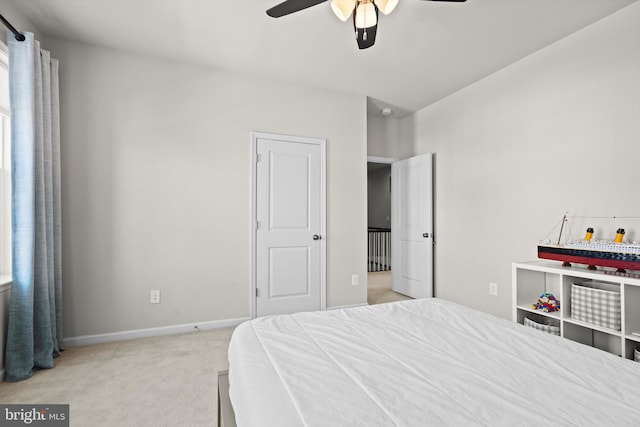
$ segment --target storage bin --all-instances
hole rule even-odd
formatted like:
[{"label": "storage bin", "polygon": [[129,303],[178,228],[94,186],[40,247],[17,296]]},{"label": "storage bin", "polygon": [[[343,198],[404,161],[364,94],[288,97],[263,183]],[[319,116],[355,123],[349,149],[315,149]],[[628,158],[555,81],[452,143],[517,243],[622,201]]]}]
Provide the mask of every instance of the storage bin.
[{"label": "storage bin", "polygon": [[614,330],[621,330],[621,313],[620,294],[619,290],[612,290],[611,284],[598,282],[583,282],[581,283],[573,283],[571,289],[571,316],[573,319],[590,323]]},{"label": "storage bin", "polygon": [[524,319],[524,325],[551,334],[560,336],[560,326],[555,326],[549,323],[540,323],[526,317]]}]

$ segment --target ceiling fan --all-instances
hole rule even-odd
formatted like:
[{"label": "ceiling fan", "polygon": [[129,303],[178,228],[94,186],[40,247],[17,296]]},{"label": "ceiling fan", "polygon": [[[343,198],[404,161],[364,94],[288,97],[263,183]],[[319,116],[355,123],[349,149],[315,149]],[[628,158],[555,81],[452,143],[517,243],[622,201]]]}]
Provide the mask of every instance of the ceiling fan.
[{"label": "ceiling fan", "polygon": [[[399,0],[331,0],[331,7],[335,15],[344,22],[352,15],[357,43],[360,49],[365,49],[371,47],[375,42],[377,28],[378,14],[381,12],[386,15],[392,12],[397,5]],[[291,14],[327,1],[328,0],[286,0],[271,8],[266,11],[267,15],[276,18]],[[463,2],[467,0],[424,0],[426,1]]]}]

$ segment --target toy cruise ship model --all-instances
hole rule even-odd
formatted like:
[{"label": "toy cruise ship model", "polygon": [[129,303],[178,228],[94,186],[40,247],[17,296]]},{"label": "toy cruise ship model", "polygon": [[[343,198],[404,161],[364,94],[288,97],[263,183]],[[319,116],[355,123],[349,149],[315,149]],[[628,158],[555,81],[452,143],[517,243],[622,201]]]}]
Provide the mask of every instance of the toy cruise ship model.
[{"label": "toy cruise ship model", "polygon": [[[593,228],[588,228],[584,239],[561,244],[562,228],[561,229],[557,244],[545,243],[538,244],[538,258],[552,260],[562,261],[564,266],[569,266],[574,263],[587,265],[589,269],[595,270],[599,267],[605,267],[616,268],[618,272],[625,273],[627,269],[640,270],[640,242],[624,242],[625,229],[619,227],[613,241],[599,241],[593,240]],[[567,218],[563,218],[563,226]]]}]

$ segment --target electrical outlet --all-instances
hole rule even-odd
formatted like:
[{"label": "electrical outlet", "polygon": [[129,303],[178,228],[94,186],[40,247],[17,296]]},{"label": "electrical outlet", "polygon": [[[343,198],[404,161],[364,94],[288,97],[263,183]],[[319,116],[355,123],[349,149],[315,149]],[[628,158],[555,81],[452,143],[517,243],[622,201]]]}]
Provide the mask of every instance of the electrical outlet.
[{"label": "electrical outlet", "polygon": [[495,296],[499,295],[498,294],[498,285],[499,284],[490,282],[489,285],[489,294]]},{"label": "electrical outlet", "polygon": [[357,274],[353,274],[352,277],[352,286],[357,286],[359,283],[359,276]]},{"label": "electrical outlet", "polygon": [[150,303],[153,304],[160,304],[160,290],[151,290],[150,293]]}]

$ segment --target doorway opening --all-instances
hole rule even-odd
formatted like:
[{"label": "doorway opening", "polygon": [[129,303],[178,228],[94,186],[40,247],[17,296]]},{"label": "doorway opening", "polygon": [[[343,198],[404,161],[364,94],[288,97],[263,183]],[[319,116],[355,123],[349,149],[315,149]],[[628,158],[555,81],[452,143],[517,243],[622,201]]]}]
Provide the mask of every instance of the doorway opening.
[{"label": "doorway opening", "polygon": [[368,254],[367,301],[369,305],[411,299],[392,290],[391,266],[391,163],[397,159],[375,158],[369,158],[367,171],[368,181]]}]

